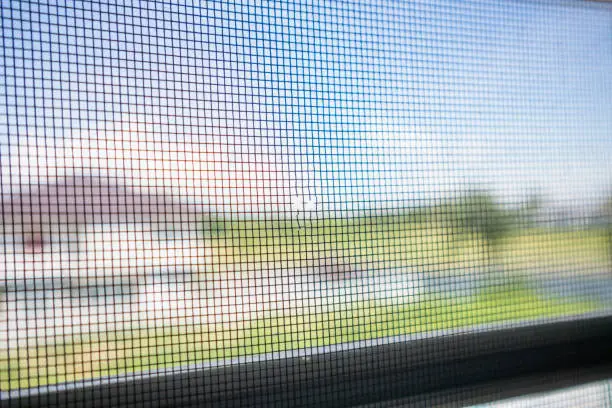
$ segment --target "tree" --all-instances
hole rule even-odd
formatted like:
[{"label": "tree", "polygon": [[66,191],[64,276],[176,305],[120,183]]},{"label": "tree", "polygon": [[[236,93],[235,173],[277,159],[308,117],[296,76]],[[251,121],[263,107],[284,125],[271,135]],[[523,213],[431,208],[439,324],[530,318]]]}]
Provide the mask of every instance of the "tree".
[{"label": "tree", "polygon": [[488,276],[491,283],[497,283],[494,281],[500,280],[503,273],[502,266],[498,259],[502,240],[510,230],[512,223],[512,215],[496,202],[492,194],[483,190],[473,190],[462,195],[458,203],[456,216],[458,225],[463,231],[471,236],[478,236],[483,242],[486,261],[489,271]]},{"label": "tree", "polygon": [[524,203],[521,205],[519,219],[521,223],[526,226],[533,226],[537,225],[538,221],[538,214],[542,208],[543,202],[542,195],[536,192],[532,192],[526,199]]}]

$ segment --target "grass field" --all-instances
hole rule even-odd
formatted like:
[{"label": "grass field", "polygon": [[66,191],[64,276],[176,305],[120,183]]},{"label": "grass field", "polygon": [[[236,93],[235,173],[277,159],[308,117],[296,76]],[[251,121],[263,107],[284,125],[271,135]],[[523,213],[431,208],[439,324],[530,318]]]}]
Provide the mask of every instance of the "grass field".
[{"label": "grass field", "polygon": [[[427,222],[418,223],[404,217],[381,216],[369,218],[327,219],[308,221],[283,220],[275,221],[218,221],[212,224],[212,244],[216,249],[216,257],[211,260],[211,269],[240,265],[276,264],[282,267],[305,266],[326,257],[338,258],[354,263],[367,265],[371,263],[392,266],[414,268],[424,272],[441,273],[467,269],[485,268],[488,264],[485,242],[475,234],[465,234],[443,223]],[[542,272],[581,271],[586,273],[608,267],[608,238],[604,229],[583,229],[530,227],[510,231],[500,239],[496,261],[506,269],[528,274]]]},{"label": "grass field", "polygon": [[[390,336],[464,327],[488,323],[513,322],[527,319],[581,314],[602,307],[593,302],[540,298],[525,285],[517,283],[536,273],[594,273],[608,267],[606,231],[533,228],[508,233],[498,244],[495,259],[513,278],[513,282],[496,289],[457,299],[425,297],[410,304],[401,299],[392,299],[384,303],[364,303],[348,305],[337,310],[309,313],[288,311],[285,315],[253,320],[239,327],[187,326],[102,333],[69,342],[37,347],[23,347],[2,352],[0,359],[0,389],[7,390],[194,363],[256,354]],[[337,219],[306,221],[230,221],[216,220],[209,229],[207,241],[214,249],[212,258],[200,273],[214,273],[225,268],[243,269],[247,273],[262,264],[289,267],[310,265],[323,257],[342,258],[366,267],[376,264],[406,267],[432,274],[468,273],[487,270],[488,261],[482,240],[475,235],[458,233],[441,223],[420,223],[407,218],[379,217],[375,218]]]},{"label": "grass field", "polygon": [[487,323],[512,322],[533,318],[573,315],[596,310],[597,305],[589,302],[560,302],[540,299],[524,288],[510,287],[503,290],[458,300],[427,300],[406,304],[359,304],[340,311],[315,314],[292,314],[253,321],[239,329],[207,326],[176,327],[154,330],[138,330],[94,335],[77,342],[47,346],[22,348],[5,352],[0,363],[0,389],[7,390],[154,369],[243,356],[390,336],[464,327]]}]

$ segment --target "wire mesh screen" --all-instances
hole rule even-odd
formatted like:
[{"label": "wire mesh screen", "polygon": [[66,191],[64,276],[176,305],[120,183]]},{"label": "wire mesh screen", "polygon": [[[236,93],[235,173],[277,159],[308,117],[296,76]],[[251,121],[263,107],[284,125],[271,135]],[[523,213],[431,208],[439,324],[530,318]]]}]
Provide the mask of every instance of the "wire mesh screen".
[{"label": "wire mesh screen", "polygon": [[97,2],[4,1],[1,6],[1,111],[0,388],[11,400],[29,389],[101,378],[110,379],[206,364],[231,365],[248,358],[275,359],[281,353],[332,350],[334,345],[385,344],[401,336],[448,335],[605,312],[612,304],[612,12],[608,3],[526,1],[280,2],[189,1]]}]

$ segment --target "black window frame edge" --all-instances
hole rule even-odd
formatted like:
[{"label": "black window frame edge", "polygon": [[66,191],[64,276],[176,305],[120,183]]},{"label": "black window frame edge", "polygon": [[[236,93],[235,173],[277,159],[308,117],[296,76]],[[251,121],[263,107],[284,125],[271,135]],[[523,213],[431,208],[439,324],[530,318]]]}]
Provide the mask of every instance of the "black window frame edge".
[{"label": "black window frame edge", "polygon": [[[362,405],[405,398],[417,398],[438,392],[446,393],[464,389],[452,403],[458,407],[462,400],[473,400],[477,391],[464,392],[496,382],[506,384],[477,398],[480,403],[518,394],[512,392],[513,381],[534,374],[542,378],[559,378],[559,387],[568,385],[567,377],[558,373],[601,372],[600,378],[612,378],[612,315],[609,310],[597,313],[464,328],[356,342],[213,362],[34,388],[21,389],[0,394],[1,406],[126,406],[299,406],[336,407]],[[592,379],[592,375],[570,376],[575,384]],[[525,392],[524,383],[514,381],[519,391]],[[556,384],[549,381],[550,389]]]},{"label": "black window frame edge", "polygon": [[[583,386],[597,385],[609,387],[612,382],[612,364],[598,364],[597,366],[577,367],[544,374],[541,372],[512,378],[486,382],[466,387],[461,387],[385,401],[381,401],[355,406],[355,408],[381,408],[418,407],[422,406],[442,408],[464,406],[477,406],[483,408],[482,405],[499,403],[503,404],[506,400],[520,398],[521,402],[516,406],[536,405],[531,403],[533,398],[550,395],[550,393],[562,393],[578,390]],[[572,398],[576,406],[581,402]]]}]

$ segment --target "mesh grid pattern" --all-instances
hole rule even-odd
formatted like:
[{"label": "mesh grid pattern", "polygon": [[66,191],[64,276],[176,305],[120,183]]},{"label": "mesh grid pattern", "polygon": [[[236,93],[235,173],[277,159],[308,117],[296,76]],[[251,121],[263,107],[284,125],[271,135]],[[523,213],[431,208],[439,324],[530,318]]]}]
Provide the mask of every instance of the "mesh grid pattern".
[{"label": "mesh grid pattern", "polygon": [[[198,364],[235,364],[242,359],[342,346],[387,344],[393,336],[467,332],[604,312],[612,305],[612,76],[612,8],[606,3],[528,1],[404,2],[194,2],[147,1],[132,5],[110,2],[5,1],[1,6],[0,231],[0,390],[17,392],[44,386],[164,370],[186,370]],[[394,368],[393,355],[381,363]],[[194,388],[193,399],[207,391]]]}]

